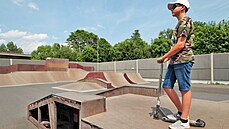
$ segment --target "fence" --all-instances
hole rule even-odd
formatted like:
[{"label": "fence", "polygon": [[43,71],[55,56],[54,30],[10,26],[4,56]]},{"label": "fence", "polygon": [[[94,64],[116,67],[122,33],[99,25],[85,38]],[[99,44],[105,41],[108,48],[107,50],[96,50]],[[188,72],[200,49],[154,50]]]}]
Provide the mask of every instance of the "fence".
[{"label": "fence", "polygon": [[[223,53],[222,54],[218,54],[196,55],[195,58],[195,63],[192,70],[191,77],[192,80],[197,80],[213,82],[222,81],[229,81],[229,53]],[[97,71],[101,71],[105,72],[106,71],[127,72],[136,72],[140,73],[143,78],[156,79],[160,78],[159,77],[160,65],[157,64],[155,58],[149,58],[151,59],[147,59],[131,60],[125,61],[105,62],[101,63],[79,62],[73,62],[75,63],[79,63],[80,65],[94,67],[96,72]],[[0,66],[7,66],[17,64],[43,64],[46,62],[44,61],[27,60],[9,59],[0,59]],[[164,73],[168,64],[169,63],[165,64],[164,65]]]}]

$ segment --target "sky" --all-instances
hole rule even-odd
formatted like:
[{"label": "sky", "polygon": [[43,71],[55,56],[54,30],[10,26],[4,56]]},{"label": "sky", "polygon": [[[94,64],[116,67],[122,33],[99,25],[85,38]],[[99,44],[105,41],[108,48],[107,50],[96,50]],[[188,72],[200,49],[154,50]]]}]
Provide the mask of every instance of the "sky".
[{"label": "sky", "polygon": [[[105,38],[112,46],[128,38],[130,38],[134,30],[139,30],[142,39],[151,45],[151,40],[158,37],[159,32],[168,29],[168,28],[173,29],[177,23],[177,19],[171,16],[171,12],[167,8],[167,3],[176,0],[0,0],[0,44],[6,44],[11,41],[12,41],[19,47],[23,48],[24,53],[28,54],[37,49],[38,46],[45,45],[52,45],[56,43],[64,44],[71,33],[78,29],[82,29],[86,31],[91,32],[97,35],[101,38]],[[224,19],[229,21],[229,0],[189,0],[191,7],[187,14],[189,16],[195,21],[207,22],[212,21],[218,22]]]}]

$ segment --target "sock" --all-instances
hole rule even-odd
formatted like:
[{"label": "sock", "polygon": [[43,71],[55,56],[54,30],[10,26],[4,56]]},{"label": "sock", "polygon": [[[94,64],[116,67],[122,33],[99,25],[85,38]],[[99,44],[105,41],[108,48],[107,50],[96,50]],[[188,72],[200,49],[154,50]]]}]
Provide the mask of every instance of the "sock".
[{"label": "sock", "polygon": [[182,113],[182,112],[178,111],[178,113],[181,117]]},{"label": "sock", "polygon": [[182,119],[180,119],[182,123],[187,123],[188,121],[189,120],[185,120],[181,118]]}]

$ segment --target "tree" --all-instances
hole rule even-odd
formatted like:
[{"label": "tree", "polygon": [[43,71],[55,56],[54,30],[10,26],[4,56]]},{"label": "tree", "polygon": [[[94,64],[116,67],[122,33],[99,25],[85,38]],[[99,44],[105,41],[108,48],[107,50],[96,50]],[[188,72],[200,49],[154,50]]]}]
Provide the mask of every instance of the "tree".
[{"label": "tree", "polygon": [[115,50],[115,54],[116,54],[118,55],[116,59],[117,61],[124,60],[129,60],[133,59],[134,54],[133,53],[133,48],[134,50],[133,46],[134,46],[132,41],[130,39],[126,39],[126,40],[119,43],[115,45],[114,46]]},{"label": "tree", "polygon": [[89,46],[85,46],[82,52],[81,59],[81,61],[86,62],[96,62],[97,60],[97,53],[95,49]]},{"label": "tree", "polygon": [[82,61],[81,57],[82,57],[81,53],[77,51],[77,50],[73,48],[71,54],[69,58],[70,61]]},{"label": "tree", "polygon": [[149,44],[141,39],[141,34],[140,36],[139,30],[135,30],[135,31],[131,37],[132,43],[133,41],[134,48],[133,53],[135,53],[134,59],[141,59],[150,58],[151,56],[151,50],[150,45],[147,45]]},{"label": "tree", "polygon": [[17,45],[12,42],[9,42],[7,45],[8,52],[18,53],[22,54],[23,52],[23,50],[22,49],[17,47]]},{"label": "tree", "polygon": [[40,46],[36,49],[38,50],[34,50],[31,54],[31,58],[37,60],[44,60],[48,57],[54,57],[52,51],[52,47],[50,45],[42,46],[44,45]]},{"label": "tree", "polygon": [[10,43],[7,43],[7,45],[3,44],[1,44],[0,48],[0,52],[4,52],[15,53],[23,54],[23,50],[19,47],[18,49],[17,45],[12,42],[8,42]]},{"label": "tree", "polygon": [[141,38],[141,36],[139,32],[139,30],[134,30],[134,32],[131,37],[132,40],[137,40]]},{"label": "tree", "polygon": [[119,43],[114,46],[115,53],[114,54],[116,55],[115,60],[128,60],[139,59],[150,58],[151,56],[151,50],[150,45],[149,45],[144,41],[141,39],[140,35],[139,30],[135,30],[135,31],[131,37],[130,39],[126,39],[126,40]]},{"label": "tree", "polygon": [[[48,57],[55,58],[62,58],[69,59],[71,61],[78,61],[77,59],[81,59],[77,57],[79,53],[78,52],[78,51],[73,48],[68,47],[70,46],[61,45],[58,43],[54,43],[53,46],[48,45],[46,46],[39,46],[38,49],[33,51],[31,55],[32,59],[39,60],[44,60]],[[80,61],[82,60],[78,60]]]},{"label": "tree", "polygon": [[80,52],[82,52],[82,50],[83,50],[85,46],[89,46],[95,49],[99,38],[98,37],[98,36],[92,33],[90,33],[84,30],[76,30],[75,32],[71,32],[70,36],[69,37],[68,39],[67,37],[67,42],[70,47],[73,48],[74,48]]},{"label": "tree", "polygon": [[52,49],[52,51],[53,57],[57,58],[61,58],[61,45],[58,43],[54,43],[51,49]]},{"label": "tree", "polygon": [[160,57],[162,56],[170,50],[170,46],[172,45],[171,43],[171,39],[173,31],[172,29],[168,29],[163,31],[162,30],[159,34],[159,37],[152,40],[151,43],[152,57],[155,58]]},{"label": "tree", "polygon": [[109,42],[105,40],[107,39],[101,38],[98,40],[98,48],[94,49],[98,52],[98,54],[97,56],[99,57],[98,62],[103,62],[112,61],[112,54],[111,50],[112,52],[112,46],[108,43]]},{"label": "tree", "polygon": [[201,54],[218,53],[229,52],[229,22],[224,20],[223,20],[217,24],[214,22],[213,21],[208,23],[202,22],[194,22],[195,28],[196,26],[195,35],[195,40],[193,50],[194,50],[194,54]]},{"label": "tree", "polygon": [[5,44],[1,44],[0,48],[0,52],[7,52],[7,46],[6,48]]},{"label": "tree", "polygon": [[[89,46],[85,49],[88,50],[90,49],[88,47],[89,47],[93,48],[96,52],[96,61],[102,62],[111,61],[112,61],[112,50],[113,50],[111,45],[110,44],[107,40],[103,38],[99,38],[98,36],[93,33],[88,32],[84,30],[77,30],[74,32],[72,32],[67,40],[68,45],[73,49],[77,50],[79,58],[76,59],[78,60],[82,60],[84,56],[82,53],[83,53],[84,48],[87,46]],[[98,60],[97,58],[98,55]],[[81,54],[79,54],[80,52]]]},{"label": "tree", "polygon": [[72,49],[70,47],[62,45],[60,49],[60,58],[63,58],[71,60],[70,58],[72,54]]}]

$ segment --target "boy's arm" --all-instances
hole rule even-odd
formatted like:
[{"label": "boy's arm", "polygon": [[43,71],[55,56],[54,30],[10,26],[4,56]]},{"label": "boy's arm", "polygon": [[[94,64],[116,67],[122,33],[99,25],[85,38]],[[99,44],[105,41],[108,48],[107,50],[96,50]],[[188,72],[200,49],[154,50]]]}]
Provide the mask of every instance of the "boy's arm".
[{"label": "boy's arm", "polygon": [[163,56],[157,59],[157,62],[160,63],[160,61],[163,61],[163,63],[167,61],[168,60],[164,60],[168,58],[169,58],[177,53],[184,48],[187,38],[187,37],[182,36],[178,38],[178,40],[177,44],[176,44],[171,48],[169,52],[168,52]]}]

